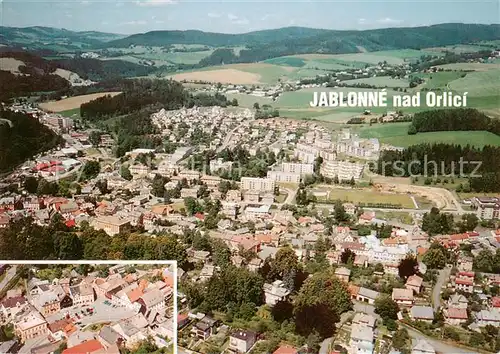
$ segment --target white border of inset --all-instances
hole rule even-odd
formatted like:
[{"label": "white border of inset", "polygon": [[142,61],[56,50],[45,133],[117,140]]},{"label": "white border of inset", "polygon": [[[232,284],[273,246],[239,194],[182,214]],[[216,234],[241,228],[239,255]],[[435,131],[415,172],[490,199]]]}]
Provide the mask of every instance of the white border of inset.
[{"label": "white border of inset", "polygon": [[147,260],[0,260],[0,264],[9,265],[79,265],[83,264],[94,265],[174,265],[174,292],[173,327],[173,335],[174,354],[177,354],[177,332],[178,328],[177,319],[178,310],[177,301],[177,261]]}]

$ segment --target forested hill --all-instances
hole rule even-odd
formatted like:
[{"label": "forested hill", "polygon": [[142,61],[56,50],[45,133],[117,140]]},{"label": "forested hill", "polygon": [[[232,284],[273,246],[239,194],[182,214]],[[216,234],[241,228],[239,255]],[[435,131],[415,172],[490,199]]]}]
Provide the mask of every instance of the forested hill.
[{"label": "forested hill", "polygon": [[[4,110],[0,109],[0,144],[0,171],[6,171],[39,153],[53,148],[62,143],[63,139],[41,123],[36,119],[27,114],[14,112],[9,110]],[[10,125],[7,121],[11,121]]]},{"label": "forested hill", "polygon": [[241,34],[233,34],[211,33],[191,30],[185,31],[153,31],[141,34],[136,34],[120,39],[107,42],[102,45],[108,47],[127,47],[131,45],[160,46],[168,46],[174,44],[198,44],[216,47],[225,46],[245,46],[250,49],[254,50],[278,47],[283,51],[299,53],[311,53],[315,52],[334,53],[351,51],[355,52],[359,51],[358,46],[362,47],[368,51],[409,48],[419,49],[427,47],[465,43],[482,40],[491,40],[500,39],[500,25],[464,24],[457,23],[455,24],[442,24],[422,27],[400,28],[392,28],[358,31],[346,31],[292,27],[252,32]]}]

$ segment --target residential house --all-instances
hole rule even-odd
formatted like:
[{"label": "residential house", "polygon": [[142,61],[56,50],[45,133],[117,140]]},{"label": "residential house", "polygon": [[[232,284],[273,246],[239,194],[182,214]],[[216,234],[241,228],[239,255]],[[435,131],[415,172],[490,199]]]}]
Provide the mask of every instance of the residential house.
[{"label": "residential house", "polygon": [[104,230],[108,235],[113,236],[122,232],[131,224],[129,220],[120,219],[116,217],[112,216],[100,216],[95,221],[95,228]]},{"label": "residential house", "polygon": [[230,335],[229,350],[235,353],[247,353],[253,346],[257,340],[257,333],[251,331],[245,330],[237,330]]},{"label": "residential house", "polygon": [[493,309],[489,310],[482,310],[476,313],[475,316],[476,320],[476,324],[480,327],[484,327],[488,325],[491,325],[495,327],[500,327],[500,310],[496,309]]},{"label": "residential house", "polygon": [[455,293],[449,299],[446,305],[450,308],[467,309],[468,305],[468,301],[466,297],[463,295]]},{"label": "residential house", "polygon": [[12,318],[17,314],[22,311],[23,308],[27,305],[27,301],[25,297],[20,295],[18,296],[8,297],[2,300],[0,304],[0,318],[3,318],[4,320],[8,320]]},{"label": "residential house", "polygon": [[395,288],[392,293],[392,299],[400,306],[409,306],[409,307],[413,306],[414,301],[414,297],[413,290],[409,289],[405,289]]},{"label": "residential house", "polygon": [[463,323],[467,322],[468,318],[467,309],[465,308],[457,308],[449,307],[443,311],[445,319],[445,323],[446,323],[453,326],[457,326]]},{"label": "residential house", "polygon": [[351,328],[350,346],[354,353],[363,354],[372,354],[374,349],[373,341],[374,337],[373,329],[369,327],[362,325],[357,324],[353,324]]},{"label": "residential house", "polygon": [[431,324],[434,319],[434,313],[432,307],[426,306],[413,306],[410,311],[410,317],[415,321],[421,321],[426,322]]},{"label": "residential house", "polygon": [[352,321],[353,324],[357,324],[359,325],[366,326],[373,329],[375,328],[376,318],[368,314],[357,312],[354,317]]},{"label": "residential house", "polygon": [[455,289],[469,293],[473,293],[474,289],[474,281],[469,278],[465,277],[461,278],[462,277],[456,277],[454,281]]},{"label": "residential house", "polygon": [[335,276],[341,280],[347,283],[349,282],[350,274],[351,274],[351,270],[347,268],[344,267],[340,267],[335,270]]},{"label": "residential house", "polygon": [[215,327],[217,323],[217,321],[209,316],[205,316],[193,326],[192,331],[194,335],[198,338],[202,340],[204,340],[208,339],[211,335],[215,333]]},{"label": "residential house", "polygon": [[356,300],[362,302],[370,304],[374,304],[375,301],[379,294],[378,292],[367,288],[361,287],[360,286],[356,296]]},{"label": "residential house", "polygon": [[285,300],[291,292],[289,289],[287,289],[283,281],[279,280],[275,280],[272,284],[265,283],[263,287],[265,296],[265,300],[266,304],[270,306],[274,306],[277,302]]},{"label": "residential house", "polygon": [[421,290],[423,281],[423,278],[420,277],[416,275],[409,276],[406,282],[405,287],[414,291],[414,293],[419,294]]}]

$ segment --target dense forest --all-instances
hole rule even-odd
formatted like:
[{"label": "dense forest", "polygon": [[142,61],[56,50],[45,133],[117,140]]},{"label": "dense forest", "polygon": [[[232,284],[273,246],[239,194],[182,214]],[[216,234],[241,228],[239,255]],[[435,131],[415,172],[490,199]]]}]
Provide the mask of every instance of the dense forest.
[{"label": "dense forest", "polygon": [[445,144],[419,144],[407,148],[403,151],[383,151],[378,162],[376,169],[377,173],[387,176],[421,176],[428,177],[439,176],[462,177],[469,176],[469,184],[472,191],[479,192],[500,192],[500,146],[486,146],[481,149],[475,147]]},{"label": "dense forest", "polygon": [[146,76],[156,71],[158,68],[137,64],[121,60],[104,60],[84,58],[70,58],[68,59],[55,60],[54,63],[58,67],[77,73],[80,77],[94,81],[108,80],[111,79],[133,77]]},{"label": "dense forest", "polygon": [[18,67],[20,74],[14,74],[9,71],[0,70],[0,101],[6,101],[12,98],[22,96],[29,96],[32,92],[47,91],[54,91],[67,89],[71,86],[68,81],[54,73],[57,68],[55,64],[31,53],[20,51],[10,51],[6,52],[0,52],[0,58],[13,58],[21,61],[25,64]]},{"label": "dense forest", "polygon": [[109,96],[105,96],[81,105],[80,112],[81,116],[87,119],[92,120],[102,117],[107,117],[117,115],[122,115],[137,111],[152,105],[159,105],[168,110],[179,109],[183,107],[204,106],[212,106],[216,105],[224,107],[231,105],[238,105],[237,101],[228,101],[226,97],[220,94],[210,95],[206,94],[192,95],[183,88],[182,84],[171,80],[137,79],[139,80],[122,80],[120,86],[122,93],[113,97]]},{"label": "dense forest", "polygon": [[62,138],[54,133],[54,132],[42,124],[35,118],[27,114],[14,112],[9,110],[2,110],[0,106],[0,143],[0,171],[8,170],[27,159],[39,153],[55,147],[62,143]]},{"label": "dense forest", "polygon": [[500,120],[491,118],[476,109],[468,108],[459,108],[457,109],[449,109],[435,110],[415,113],[409,131],[420,132],[451,131],[470,131],[477,130],[488,131],[500,136]]}]

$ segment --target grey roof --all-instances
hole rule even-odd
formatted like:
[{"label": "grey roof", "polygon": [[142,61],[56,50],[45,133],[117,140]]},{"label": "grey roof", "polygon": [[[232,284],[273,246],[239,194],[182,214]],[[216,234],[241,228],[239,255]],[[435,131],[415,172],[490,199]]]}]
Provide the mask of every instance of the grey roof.
[{"label": "grey roof", "polygon": [[151,289],[153,290],[149,291],[143,295],[141,297],[146,307],[151,307],[156,305],[163,301],[164,301],[164,296],[162,292],[158,289]]},{"label": "grey roof", "polygon": [[370,328],[366,326],[357,324],[352,325],[351,334],[351,338],[353,339],[365,341],[369,342],[373,342],[374,336],[373,330]]},{"label": "grey roof", "polygon": [[372,299],[376,299],[379,295],[380,294],[376,291],[362,287],[360,287],[358,293],[358,295]]},{"label": "grey roof", "polygon": [[430,319],[434,319],[434,313],[432,307],[426,306],[413,306],[411,310],[411,314],[413,318]]},{"label": "grey roof", "polygon": [[121,338],[120,334],[115,331],[114,329],[109,326],[105,326],[103,327],[102,327],[99,333],[99,337],[100,337],[108,343],[110,344],[114,344]]}]

